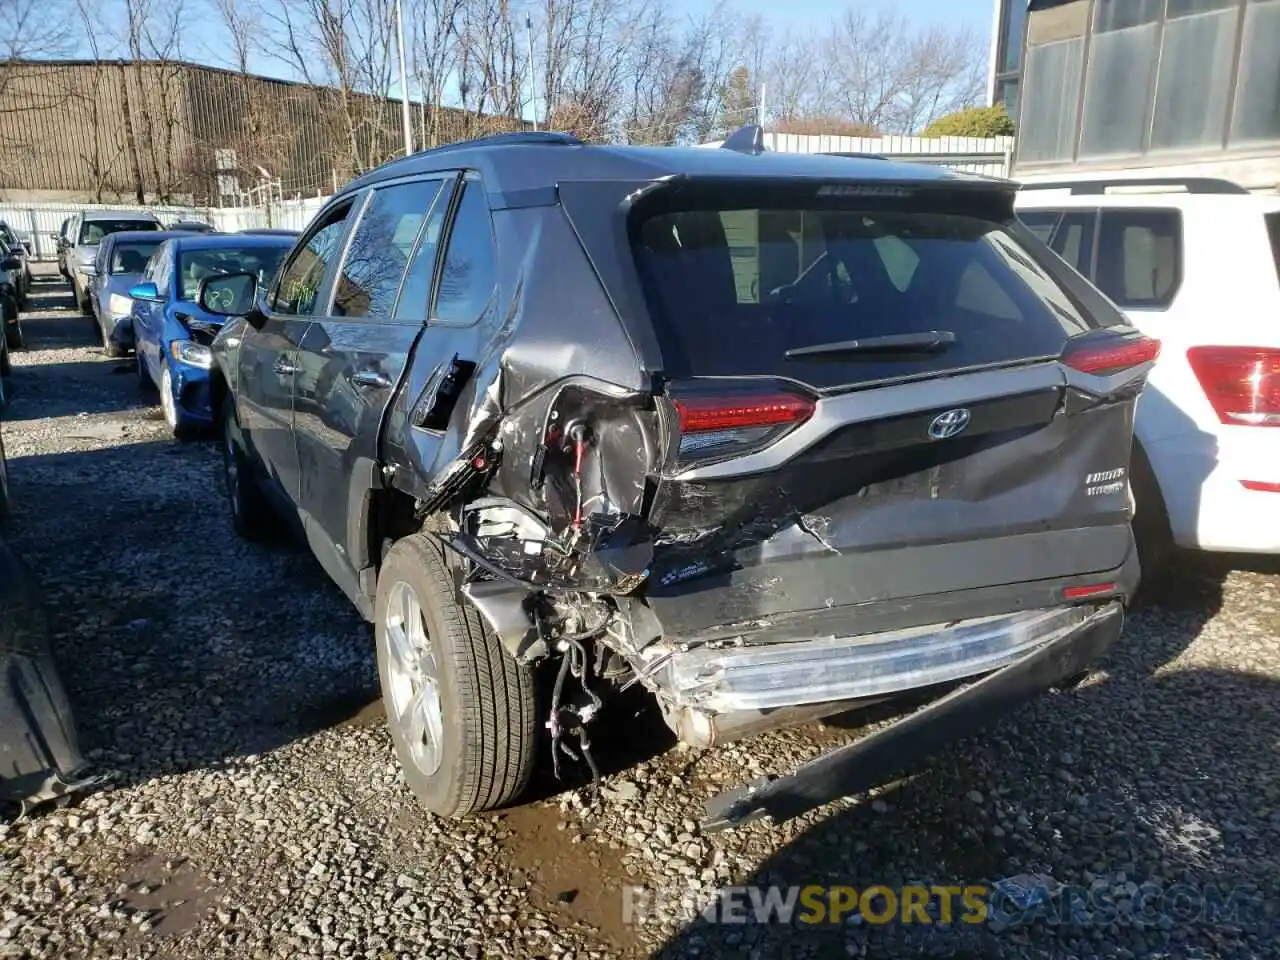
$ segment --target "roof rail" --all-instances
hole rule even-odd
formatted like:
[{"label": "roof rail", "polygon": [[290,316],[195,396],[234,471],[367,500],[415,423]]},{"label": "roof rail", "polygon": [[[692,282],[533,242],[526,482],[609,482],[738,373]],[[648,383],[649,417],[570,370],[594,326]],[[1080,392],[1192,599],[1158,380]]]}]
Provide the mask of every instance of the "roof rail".
[{"label": "roof rail", "polygon": [[879,154],[863,152],[822,152],[822,155],[850,158],[863,159],[890,160],[888,156]]},{"label": "roof rail", "polygon": [[1181,187],[1190,194],[1245,195],[1251,192],[1235,182],[1219,178],[1167,177],[1133,178],[1117,177],[1096,179],[1027,183],[1020,184],[1020,190],[1069,190],[1072,195],[1103,195],[1111,188],[1146,187]]},{"label": "roof rail", "polygon": [[543,145],[582,146],[584,142],[572,134],[542,131],[517,131],[490,134],[467,140],[457,141],[419,152],[413,155],[434,154],[446,151],[482,146],[523,145]]},{"label": "roof rail", "polygon": [[732,133],[725,139],[720,148],[750,155],[756,155],[765,152],[763,137],[763,129],[758,125],[745,125]]}]

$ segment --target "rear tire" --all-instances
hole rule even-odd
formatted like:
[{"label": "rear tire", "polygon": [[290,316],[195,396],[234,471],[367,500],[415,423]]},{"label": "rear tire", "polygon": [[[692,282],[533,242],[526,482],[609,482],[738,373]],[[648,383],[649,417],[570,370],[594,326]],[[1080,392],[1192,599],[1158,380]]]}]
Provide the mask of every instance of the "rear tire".
[{"label": "rear tire", "polygon": [[18,307],[15,298],[10,294],[5,294],[0,302],[0,315],[3,319],[6,343],[10,349],[20,349],[23,345],[23,337],[20,324]]},{"label": "rear tire", "polygon": [[270,503],[256,481],[249,458],[244,449],[243,437],[234,403],[229,397],[222,404],[222,431],[223,476],[233,528],[238,536],[250,542],[267,540],[275,532],[277,525]]},{"label": "rear tire", "polygon": [[154,384],[146,367],[141,350],[135,350],[135,370],[140,392],[145,396],[149,395],[154,388]]},{"label": "rear tire", "polygon": [[1130,465],[1130,482],[1135,504],[1135,512],[1132,523],[1141,569],[1141,590],[1146,593],[1166,582],[1173,566],[1177,549],[1172,534],[1166,507],[1155,474],[1143,449],[1135,442]]},{"label": "rear tire", "polygon": [[161,378],[158,388],[160,402],[166,423],[174,438],[181,441],[191,439],[197,434],[198,430],[183,419],[182,411],[174,394],[172,378],[168,363],[163,363],[161,373]]},{"label": "rear tire", "polygon": [[12,371],[12,364],[7,337],[3,340],[0,340],[0,377],[7,377],[11,375]]},{"label": "rear tire", "polygon": [[[533,668],[512,658],[473,608],[458,602],[441,544],[427,535],[417,534],[398,540],[387,554],[378,578],[374,620],[377,658],[384,704],[395,749],[412,792],[428,810],[443,817],[462,817],[513,802],[526,788],[535,765],[537,738],[537,704]],[[414,669],[434,675],[434,683],[421,682],[415,690],[412,680]],[[416,653],[405,655],[416,643],[405,639],[411,632],[417,636]],[[434,697],[438,711],[423,705]],[[405,630],[416,618],[419,630]]]},{"label": "rear tire", "polygon": [[104,355],[109,358],[118,359],[126,356],[127,351],[122,347],[112,341],[100,319],[98,324],[102,342]]}]

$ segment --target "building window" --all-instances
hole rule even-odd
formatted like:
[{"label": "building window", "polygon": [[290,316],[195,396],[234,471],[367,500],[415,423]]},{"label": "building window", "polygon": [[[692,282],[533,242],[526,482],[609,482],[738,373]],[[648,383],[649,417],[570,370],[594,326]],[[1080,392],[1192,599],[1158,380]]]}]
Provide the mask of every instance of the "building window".
[{"label": "building window", "polygon": [[1082,158],[1141,153],[1150,114],[1152,79],[1158,52],[1162,0],[1097,0],[1095,7],[1094,32],[1089,57],[1080,147]]},{"label": "building window", "polygon": [[1040,162],[1071,159],[1074,146],[1084,47],[1084,38],[1034,45],[1028,49],[1023,81],[1025,88],[1022,92],[1023,106],[1019,113],[1018,150],[1020,160],[1024,162]]},{"label": "building window", "polygon": [[1185,148],[1220,144],[1226,120],[1232,67],[1239,15],[1238,0],[1170,0],[1162,44],[1150,149]]},{"label": "building window", "polygon": [[1231,143],[1235,145],[1280,140],[1280,0],[1249,0],[1246,6],[1240,59],[1237,94],[1231,131]]},{"label": "building window", "polygon": [[1004,0],[1002,7],[1002,19],[998,65],[998,72],[1002,74],[1016,72],[1021,65],[1025,21],[1027,10],[1027,0]]}]

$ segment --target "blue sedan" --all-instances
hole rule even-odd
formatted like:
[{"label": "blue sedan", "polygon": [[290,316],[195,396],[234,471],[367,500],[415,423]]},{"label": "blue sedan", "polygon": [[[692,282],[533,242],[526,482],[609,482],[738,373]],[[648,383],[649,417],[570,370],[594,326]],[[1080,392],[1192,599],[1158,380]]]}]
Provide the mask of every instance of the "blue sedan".
[{"label": "blue sedan", "polygon": [[266,286],[294,241],[290,237],[204,234],[192,234],[167,240],[157,247],[148,263],[142,281],[129,292],[134,302],[131,316],[138,376],[144,386],[157,386],[165,419],[174,436],[182,439],[212,426],[214,413],[210,406],[209,373],[213,361],[209,346],[226,317],[208,314],[196,302],[202,279],[221,274],[248,273],[256,275],[261,286]]}]

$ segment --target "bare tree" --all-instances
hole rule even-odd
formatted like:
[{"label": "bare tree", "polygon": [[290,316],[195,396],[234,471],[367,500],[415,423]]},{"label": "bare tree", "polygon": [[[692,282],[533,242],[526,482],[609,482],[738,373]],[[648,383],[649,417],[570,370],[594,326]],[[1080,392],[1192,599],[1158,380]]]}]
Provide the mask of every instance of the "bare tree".
[{"label": "bare tree", "polygon": [[392,0],[271,0],[263,15],[275,39],[267,51],[303,78],[334,143],[344,144],[341,156],[344,178],[367,170],[394,156],[394,124],[388,100],[393,74],[394,26]]},{"label": "bare tree", "polygon": [[405,8],[405,15],[411,25],[410,49],[414,75],[418,85],[420,100],[420,139],[424,147],[440,145],[446,133],[444,103],[448,86],[458,64],[460,39],[459,32],[459,12],[464,0],[412,0]]},{"label": "bare tree", "polygon": [[[95,27],[94,8],[89,0],[76,0],[76,10],[79,22],[84,31],[84,42],[91,53],[94,65],[90,87],[86,90],[75,90],[73,95],[78,109],[87,115],[88,138],[77,143],[79,157],[89,172],[94,199],[101,203],[103,194],[113,172],[112,156],[116,151],[108,149],[104,136],[100,89],[103,80],[101,39]],[[111,145],[115,145],[115,138],[111,138]]]},{"label": "bare tree", "polygon": [[125,41],[131,64],[134,82],[133,91],[139,102],[130,106],[130,119],[139,151],[145,158],[156,197],[162,202],[172,202],[183,164],[178,155],[185,101],[182,89],[184,68],[181,43],[186,23],[185,9],[182,0],[124,0],[125,24]]},{"label": "bare tree", "polygon": [[909,133],[920,129],[938,116],[980,101],[985,86],[985,51],[979,38],[970,30],[914,25],[891,7],[850,6],[831,28],[820,32],[784,34],[773,46],[765,74],[773,119],[789,124],[824,119],[879,132]]}]

